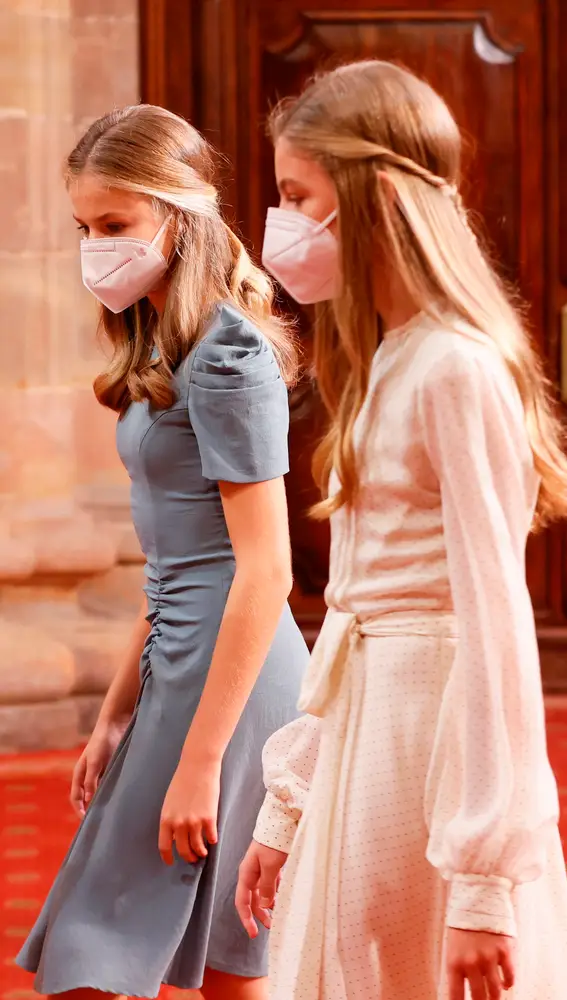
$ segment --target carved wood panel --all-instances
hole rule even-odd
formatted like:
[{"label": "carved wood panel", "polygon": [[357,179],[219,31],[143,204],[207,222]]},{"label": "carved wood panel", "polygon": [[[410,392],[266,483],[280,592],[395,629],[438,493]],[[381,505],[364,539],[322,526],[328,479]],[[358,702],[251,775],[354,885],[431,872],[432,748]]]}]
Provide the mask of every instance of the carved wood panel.
[{"label": "carved wood panel", "polygon": [[[145,97],[188,116],[226,156],[232,168],[225,173],[225,203],[253,252],[261,248],[266,207],[276,202],[271,149],[263,131],[267,109],[278,98],[295,92],[315,68],[365,56],[396,60],[424,77],[443,94],[465,134],[465,190],[466,202],[485,216],[487,237],[506,277],[518,283],[529,304],[534,335],[548,355],[552,376],[557,374],[555,289],[550,287],[546,156],[551,136],[545,122],[543,17],[541,0],[489,0],[481,5],[460,0],[388,0],[208,0],[142,0],[142,36],[145,40]],[[315,497],[309,471],[311,451],[321,424],[320,408],[308,381],[304,381],[292,398],[291,469],[288,491],[300,615],[316,620],[327,570],[328,530],[307,520],[304,512]],[[537,614],[542,624],[561,621],[563,600],[563,535],[560,529],[529,542],[528,579]],[[309,353],[309,316],[300,319],[307,357]],[[143,10],[149,10],[157,45],[149,39]]]}]

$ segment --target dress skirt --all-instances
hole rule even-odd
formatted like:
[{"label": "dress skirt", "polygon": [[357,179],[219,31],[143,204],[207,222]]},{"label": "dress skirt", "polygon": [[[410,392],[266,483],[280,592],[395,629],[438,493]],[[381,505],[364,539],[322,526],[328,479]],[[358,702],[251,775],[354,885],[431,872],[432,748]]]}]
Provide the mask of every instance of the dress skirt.
[{"label": "dress skirt", "polygon": [[[436,734],[458,640],[452,615],[399,615],[372,634],[365,634],[346,657],[335,698],[320,724],[318,753],[310,790],[277,901],[272,933],[270,962],[271,1000],[438,1000],[449,1000],[443,962],[448,884],[426,858],[430,833],[425,811]],[[513,900],[518,929],[517,983],[506,1000],[561,1000],[565,997],[564,956],[567,943],[567,899],[565,869],[557,830],[549,840],[547,869],[542,877],[515,890]]]},{"label": "dress skirt", "polygon": [[[279,725],[292,718],[306,655],[304,642],[287,608],[267,660],[223,760],[218,828],[219,839],[206,860],[190,865],[177,856],[172,867],[165,866],[157,849],[161,808],[198,701],[199,687],[171,678],[171,665],[149,651],[142,659],[142,687],[134,717],[92,801],[38,919],[18,959],[18,965],[36,973],[35,986],[39,993],[57,993],[87,985],[104,992],[139,997],[157,997],[162,982],[190,990],[201,986],[205,967],[246,977],[260,977],[267,973],[267,933],[251,942],[239,922],[234,903],[239,864],[247,850],[263,795],[261,755],[264,743]],[[222,606],[209,608],[206,620],[207,641],[185,657],[189,676],[193,658],[200,663],[210,661]]]}]

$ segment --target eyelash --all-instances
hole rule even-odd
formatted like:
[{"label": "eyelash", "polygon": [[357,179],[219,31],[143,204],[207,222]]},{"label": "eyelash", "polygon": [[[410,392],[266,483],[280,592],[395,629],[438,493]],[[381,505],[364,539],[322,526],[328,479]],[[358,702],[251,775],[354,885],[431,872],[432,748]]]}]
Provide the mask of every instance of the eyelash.
[{"label": "eyelash", "polygon": [[[110,224],[106,226],[106,228],[109,234],[114,235],[122,230],[125,227],[121,224]],[[88,236],[89,231],[89,227],[85,225],[78,225],[76,228],[86,236]]]}]

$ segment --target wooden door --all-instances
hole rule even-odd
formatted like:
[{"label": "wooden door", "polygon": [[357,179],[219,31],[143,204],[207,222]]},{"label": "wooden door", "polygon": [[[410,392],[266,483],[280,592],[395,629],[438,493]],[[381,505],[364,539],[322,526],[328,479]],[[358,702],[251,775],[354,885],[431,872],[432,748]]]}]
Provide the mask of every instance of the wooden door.
[{"label": "wooden door", "polygon": [[[460,0],[387,0],[202,0],[144,0],[142,7],[142,56],[144,99],[164,104],[191,119],[227,157],[232,168],[226,175],[225,202],[248,244],[256,253],[261,246],[266,209],[277,202],[272,165],[272,153],[264,131],[267,108],[279,98],[297,91],[316,68],[368,56],[395,60],[423,76],[445,97],[464,133],[466,152],[465,202],[485,217],[487,236],[506,277],[518,284],[529,305],[534,334],[547,358],[553,378],[557,375],[558,248],[553,260],[550,239],[550,125],[544,114],[551,84],[546,56],[556,40],[550,22],[552,13],[559,24],[558,0],[549,0],[548,20],[544,20],[542,0],[489,0],[481,5]],[[309,379],[304,380],[292,397],[291,470],[288,489],[296,579],[295,610],[307,633],[317,632],[327,571],[328,528],[311,523],[304,512],[315,497],[309,471],[312,448],[321,426],[321,409]],[[549,682],[561,683],[564,674],[565,600],[562,528],[529,541],[528,578],[542,639]],[[309,355],[309,314],[301,317],[307,359]]]}]

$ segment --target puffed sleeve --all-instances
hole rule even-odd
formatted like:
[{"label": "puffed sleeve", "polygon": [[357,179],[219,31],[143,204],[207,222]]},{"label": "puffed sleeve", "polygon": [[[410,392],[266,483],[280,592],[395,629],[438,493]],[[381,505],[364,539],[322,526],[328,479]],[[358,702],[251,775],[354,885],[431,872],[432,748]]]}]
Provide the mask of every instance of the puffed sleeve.
[{"label": "puffed sleeve", "polygon": [[264,778],[267,794],[257,820],[254,837],[258,843],[286,853],[290,852],[299,820],[304,810],[308,796],[319,749],[321,719],[306,714],[275,733],[267,742],[263,753]]},{"label": "puffed sleeve", "polygon": [[421,405],[427,450],[440,485],[449,576],[459,632],[455,658],[443,700],[428,781],[425,808],[429,831],[428,859],[451,882],[447,918],[450,927],[515,935],[513,892],[515,885],[537,879],[545,868],[549,837],[558,820],[558,793],[547,755],[544,710],[534,618],[525,575],[525,546],[538,485],[531,458],[520,399],[508,371],[489,346],[465,354],[455,350],[438,360],[422,384]]},{"label": "puffed sleeve", "polygon": [[189,416],[199,447],[203,476],[209,480],[237,483],[261,482],[280,477],[289,471],[287,442],[289,419],[287,388],[282,378],[271,346],[265,337],[248,321],[232,310],[222,309],[218,320],[196,350],[193,360],[188,395]]}]

